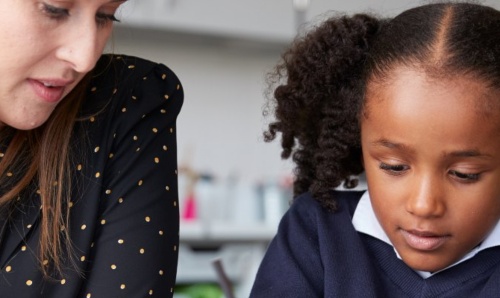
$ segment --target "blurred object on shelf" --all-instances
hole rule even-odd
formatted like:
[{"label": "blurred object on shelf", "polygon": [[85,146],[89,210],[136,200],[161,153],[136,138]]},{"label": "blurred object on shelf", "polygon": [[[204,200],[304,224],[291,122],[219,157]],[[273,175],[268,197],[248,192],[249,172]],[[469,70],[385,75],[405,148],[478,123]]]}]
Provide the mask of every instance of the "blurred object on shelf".
[{"label": "blurred object on shelf", "polygon": [[181,219],[187,221],[197,220],[200,217],[198,207],[199,201],[198,196],[206,197],[201,193],[203,189],[200,189],[201,187],[212,183],[213,177],[212,175],[205,173],[199,173],[191,168],[190,164],[185,164],[180,166],[179,167],[179,195],[181,203]]},{"label": "blurred object on shelf", "polygon": [[245,225],[250,225],[258,223],[265,223],[275,227],[288,207],[291,199],[292,179],[284,176],[280,179],[272,179],[262,182],[253,182],[245,181],[234,174],[224,179],[217,178],[209,173],[198,172],[185,165],[179,168],[179,191],[181,218],[183,222],[198,221],[208,225],[214,221]]},{"label": "blurred object on shelf", "polygon": [[[226,274],[232,285],[236,297],[248,297],[256,272],[268,245],[276,233],[279,221],[288,208],[293,196],[293,175],[284,175],[278,178],[268,179],[253,183],[243,180],[236,173],[224,179],[206,173],[189,170],[184,167],[180,167],[179,176],[180,209],[184,211],[188,190],[192,189],[197,206],[198,216],[195,220],[181,220],[180,231],[179,262],[177,280],[178,284],[194,284],[217,283],[219,280],[212,266],[212,261],[217,258],[223,260]],[[358,189],[366,187],[365,177],[361,174]]]},{"label": "blurred object on shelf", "polygon": [[310,0],[293,0],[293,6],[296,11],[305,11],[309,8],[310,2]]},{"label": "blurred object on shelf", "polygon": [[[291,176],[261,180],[263,182],[248,181],[236,172],[226,177],[217,177],[206,171],[197,170],[185,162],[179,164],[179,207],[182,213],[180,228],[179,262],[177,280],[178,285],[215,283],[220,281],[212,265],[213,260],[219,258],[224,262],[224,268],[228,279],[233,286],[234,297],[243,297],[248,296],[258,267],[268,245],[276,233],[279,220],[288,208],[291,198],[292,180]],[[193,159],[186,158],[192,163]]]},{"label": "blurred object on shelf", "polygon": [[179,175],[185,178],[184,182],[183,189],[184,196],[181,198],[184,204],[183,205],[182,212],[181,216],[182,220],[186,220],[188,221],[197,219],[197,209],[195,195],[195,187],[199,179],[199,175],[188,166],[184,166],[179,168]]},{"label": "blurred object on shelf", "polygon": [[255,185],[247,181],[241,179],[236,175],[234,175],[228,179],[227,186],[229,190],[225,199],[227,208],[226,211],[229,216],[228,221],[238,224],[253,224],[260,221],[258,198]]},{"label": "blurred object on shelf", "polygon": [[179,262],[177,280],[177,284],[204,283],[214,283],[218,281],[216,273],[211,264],[214,259],[220,258],[226,264],[225,269],[227,276],[232,283],[238,283],[250,276],[254,277],[254,267],[259,264],[268,242],[237,242],[226,240],[227,241],[211,242],[207,244],[199,243],[193,243],[181,241],[179,249]]},{"label": "blurred object on shelf", "polygon": [[257,188],[258,188],[259,199],[261,208],[261,217],[263,221],[271,226],[277,226],[287,208],[288,209],[292,196],[293,178],[290,176],[286,176],[277,181],[272,181],[265,183],[258,184]]},{"label": "blurred object on shelf", "polygon": [[295,25],[296,29],[299,34],[301,33],[301,29],[306,29],[304,28],[307,22],[307,16],[306,14],[309,8],[310,4],[310,0],[293,0],[293,7],[295,11]]},{"label": "blurred object on shelf", "polygon": [[196,204],[195,200],[194,195],[191,191],[185,199],[185,205],[184,209],[183,216],[182,215],[183,220],[195,220],[197,216],[196,215]]},{"label": "blurred object on shelf", "polygon": [[217,258],[211,262],[216,272],[218,278],[218,282],[226,298],[234,298],[233,289],[232,283],[225,273],[221,258]]},{"label": "blurred object on shelf", "polygon": [[215,284],[211,284],[207,283],[205,284],[197,284],[180,286],[176,286],[175,291],[174,297],[177,298],[224,298],[223,291]]}]

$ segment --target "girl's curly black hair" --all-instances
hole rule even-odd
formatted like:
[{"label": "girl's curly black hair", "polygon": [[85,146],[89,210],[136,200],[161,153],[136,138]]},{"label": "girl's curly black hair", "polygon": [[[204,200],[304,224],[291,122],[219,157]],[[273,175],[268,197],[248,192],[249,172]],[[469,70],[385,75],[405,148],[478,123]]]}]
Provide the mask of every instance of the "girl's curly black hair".
[{"label": "girl's curly black hair", "polygon": [[335,211],[336,205],[330,191],[343,183],[346,188],[354,188],[357,183],[356,176],[363,172],[359,119],[363,112],[365,88],[372,81],[382,82],[395,66],[417,67],[434,76],[471,75],[488,83],[493,87],[500,88],[500,13],[492,8],[468,3],[440,3],[426,5],[408,10],[392,19],[382,19],[366,14],[333,17],[325,21],[305,35],[297,38],[282,56],[282,60],[269,77],[269,88],[274,91],[267,107],[273,110],[275,118],[264,135],[266,141],[272,141],[281,133],[282,159],[292,158],[296,165],[295,169],[294,196],[309,191],[325,207]]}]

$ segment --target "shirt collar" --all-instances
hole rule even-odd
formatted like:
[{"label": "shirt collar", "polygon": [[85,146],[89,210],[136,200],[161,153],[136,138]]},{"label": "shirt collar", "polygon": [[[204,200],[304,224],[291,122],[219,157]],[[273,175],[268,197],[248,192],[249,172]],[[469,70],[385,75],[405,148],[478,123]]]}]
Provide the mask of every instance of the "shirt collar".
[{"label": "shirt collar", "polygon": [[[378,221],[372,207],[369,193],[367,190],[362,196],[355,210],[352,221],[353,225],[358,232],[374,237],[392,246],[393,246],[391,242]],[[437,273],[447,269],[473,257],[479,252],[485,249],[497,246],[500,246],[500,220],[491,232],[481,244],[476,247],[461,259],[448,267],[433,273],[415,270],[422,278],[427,278]],[[396,250],[394,250],[398,258],[401,259]]]}]

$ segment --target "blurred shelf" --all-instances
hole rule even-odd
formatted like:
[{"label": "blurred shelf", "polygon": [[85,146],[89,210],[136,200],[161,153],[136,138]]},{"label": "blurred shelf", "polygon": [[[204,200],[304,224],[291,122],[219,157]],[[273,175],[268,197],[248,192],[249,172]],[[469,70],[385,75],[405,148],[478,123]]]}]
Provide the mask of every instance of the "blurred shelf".
[{"label": "blurred shelf", "polygon": [[295,12],[291,0],[260,0],[246,1],[224,0],[199,1],[189,0],[183,1],[171,0],[129,0],[123,7],[120,15],[124,24],[144,28],[166,30],[189,33],[197,33],[235,38],[242,38],[266,40],[270,42],[280,41],[289,42],[297,32],[294,23]]},{"label": "blurred shelf", "polygon": [[142,44],[148,44],[160,47],[164,46],[181,45],[197,48],[234,49],[234,50],[246,52],[246,51],[279,54],[288,46],[289,41],[272,40],[252,39],[239,36],[235,36],[231,37],[214,34],[176,30],[172,28],[165,29],[143,26],[139,26],[127,23],[120,23],[115,26],[112,40],[119,40],[132,42]]},{"label": "blurred shelf", "polygon": [[221,259],[223,263],[228,278],[234,282],[239,282],[249,273],[252,268],[259,264],[266,249],[267,245],[263,243],[229,243],[214,247],[202,248],[181,243],[179,251],[179,263],[177,277],[177,284],[196,283],[204,283],[217,282],[216,272],[211,263],[216,259]]},{"label": "blurred shelf", "polygon": [[260,242],[267,242],[271,241],[277,231],[277,227],[271,226],[264,223],[247,223],[249,224],[226,222],[213,222],[205,223],[198,221],[181,221],[180,226],[180,241],[183,242]]}]

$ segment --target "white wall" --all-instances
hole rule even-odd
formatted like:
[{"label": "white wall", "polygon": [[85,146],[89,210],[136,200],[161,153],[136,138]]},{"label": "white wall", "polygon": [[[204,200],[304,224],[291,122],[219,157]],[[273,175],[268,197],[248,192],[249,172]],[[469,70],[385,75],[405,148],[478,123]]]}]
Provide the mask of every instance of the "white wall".
[{"label": "white wall", "polygon": [[281,161],[278,143],[267,144],[262,139],[262,132],[264,128],[264,119],[262,115],[262,109],[265,102],[263,95],[264,87],[264,75],[277,61],[281,48],[270,48],[263,45],[246,46],[238,45],[226,40],[191,36],[187,38],[180,35],[126,28],[117,28],[112,43],[114,52],[140,56],[163,63],[173,69],[182,81],[185,91],[185,102],[178,121],[178,139],[179,159],[181,163],[188,163],[196,169],[211,172],[222,178],[234,173],[251,182],[260,179],[274,178],[290,171],[290,165]]},{"label": "white wall", "polygon": [[[262,139],[264,120],[262,116],[264,81],[264,75],[277,61],[285,43],[290,37],[291,28],[295,28],[290,13],[292,9],[292,0],[247,1],[239,0],[213,0],[209,6],[205,0],[131,0],[121,14],[124,22],[131,21],[135,27],[140,26],[140,20],[144,21],[149,29],[132,29],[125,26],[116,29],[113,52],[135,55],[161,62],[169,66],[178,74],[185,88],[185,104],[178,121],[179,162],[189,164],[198,170],[211,172],[222,178],[234,173],[249,181],[273,179],[291,171],[291,164],[280,160],[279,143],[265,144]],[[380,0],[376,1],[354,0],[312,0],[305,20],[316,21],[327,11],[364,12],[369,11],[391,16],[412,6],[431,1],[409,0]],[[270,32],[276,29],[281,38],[270,40],[269,36],[259,39],[252,34],[265,31],[267,27]],[[483,2],[500,9],[500,0],[488,0]],[[162,23],[163,29],[152,29],[151,23]],[[157,11],[149,16],[144,13],[152,9]],[[246,22],[253,31],[244,31]],[[249,15],[237,17],[246,10]]]},{"label": "white wall", "polygon": [[[225,36],[259,38],[270,40],[289,40],[294,36],[297,20],[293,3],[297,0],[164,0],[129,0],[123,12],[128,21],[136,25],[155,28],[167,28],[171,30],[212,34],[219,34]],[[329,11],[346,12],[350,13],[359,12],[374,12],[386,16],[392,16],[406,9],[425,3],[434,2],[431,0],[302,0],[298,2],[309,3],[307,12],[304,16],[306,20],[316,19],[316,16]],[[499,8],[500,4],[498,0],[478,1],[483,2]]]}]

